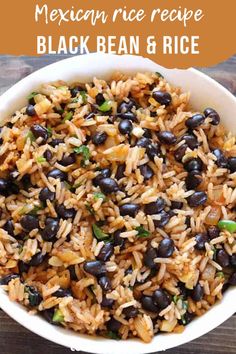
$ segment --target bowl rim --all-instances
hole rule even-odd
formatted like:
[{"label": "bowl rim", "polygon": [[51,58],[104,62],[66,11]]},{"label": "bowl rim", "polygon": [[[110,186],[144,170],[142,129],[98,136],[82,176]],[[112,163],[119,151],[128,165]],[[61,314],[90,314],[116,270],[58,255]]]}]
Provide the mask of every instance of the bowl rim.
[{"label": "bowl rim", "polygon": [[[201,336],[207,333],[222,323],[236,312],[236,303],[232,301],[236,293],[236,289],[232,288],[227,291],[220,303],[215,304],[211,309],[188,325],[184,331],[185,335],[181,334],[161,334],[154,337],[151,343],[146,344],[137,339],[133,339],[126,341],[122,340],[117,342],[115,346],[111,347],[114,342],[108,339],[79,334],[68,330],[50,325],[38,316],[31,317],[25,309],[21,305],[11,302],[6,294],[0,288],[0,306],[6,313],[20,324],[32,332],[46,339],[58,344],[81,351],[82,350],[87,352],[103,354],[110,354],[112,349],[113,354],[119,354],[122,349],[129,351],[130,354],[143,354],[172,348],[184,344]],[[81,61],[83,57],[89,57],[95,60],[106,58],[124,60],[138,56],[126,55],[120,56],[116,55],[96,53],[90,53],[90,54],[74,56],[43,67],[29,75],[15,84],[0,96],[0,109],[2,105],[4,107],[2,103],[5,99],[8,101],[8,95],[16,92],[20,94],[23,85],[30,82],[34,82],[34,78],[48,70],[54,70],[64,64],[68,64],[71,62]],[[227,96],[236,105],[236,98],[227,89],[211,78],[196,69],[189,68],[188,71],[199,77],[204,81],[208,81],[212,85],[218,88],[221,93]],[[138,57],[152,63],[148,58]],[[170,71],[175,70],[179,71],[183,69],[169,69]],[[216,318],[215,314],[221,315]],[[195,331],[196,327],[199,330]]]}]

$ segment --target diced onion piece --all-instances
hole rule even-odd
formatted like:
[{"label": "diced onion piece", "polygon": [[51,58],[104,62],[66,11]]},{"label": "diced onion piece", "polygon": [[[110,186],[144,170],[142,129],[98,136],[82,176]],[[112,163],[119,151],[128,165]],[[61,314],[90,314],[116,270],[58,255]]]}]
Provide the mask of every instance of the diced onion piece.
[{"label": "diced onion piece", "polygon": [[216,268],[210,264],[208,264],[204,270],[202,274],[202,278],[203,280],[207,280],[209,281],[214,279],[216,271]]},{"label": "diced onion piece", "polygon": [[218,206],[212,206],[210,211],[207,216],[205,220],[205,223],[208,225],[216,225],[220,219],[221,215],[221,208]]},{"label": "diced onion piece", "polygon": [[115,146],[104,151],[103,154],[106,155],[106,158],[111,161],[126,161],[127,155],[128,157],[129,146],[124,144],[119,144],[121,145]]},{"label": "diced onion piece", "polygon": [[164,320],[162,322],[160,328],[161,331],[166,332],[172,332],[175,327],[177,324],[177,319],[173,319],[172,321]]},{"label": "diced onion piece", "polygon": [[49,110],[51,106],[51,102],[46,98],[45,99],[38,103],[34,106],[36,112],[38,116],[40,116],[45,113]]}]

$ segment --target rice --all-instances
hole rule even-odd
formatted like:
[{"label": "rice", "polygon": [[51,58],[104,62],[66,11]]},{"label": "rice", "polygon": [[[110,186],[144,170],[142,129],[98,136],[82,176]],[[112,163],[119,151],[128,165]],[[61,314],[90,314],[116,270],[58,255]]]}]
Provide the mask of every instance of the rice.
[{"label": "rice", "polygon": [[236,244],[236,231],[218,227],[221,219],[233,222],[235,218],[236,183],[236,139],[225,131],[216,112],[208,107],[203,114],[192,110],[188,103],[190,94],[170,85],[160,74],[138,73],[131,77],[117,72],[109,82],[94,78],[92,83],[76,83],[70,86],[62,81],[46,84],[29,96],[29,106],[21,108],[9,118],[1,130],[0,165],[0,283],[11,299],[24,305],[30,313],[43,315],[49,322],[78,332],[118,339],[137,337],[149,343],[155,334],[162,332],[180,333],[193,317],[203,315],[214,303],[222,298],[225,287],[235,284]]}]

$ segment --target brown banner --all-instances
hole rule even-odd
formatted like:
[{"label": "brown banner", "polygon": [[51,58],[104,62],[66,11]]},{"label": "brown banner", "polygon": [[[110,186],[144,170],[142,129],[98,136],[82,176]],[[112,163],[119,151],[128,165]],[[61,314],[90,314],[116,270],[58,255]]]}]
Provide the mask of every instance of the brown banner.
[{"label": "brown banner", "polygon": [[218,63],[226,59],[236,52],[236,42],[234,38],[234,29],[236,6],[236,0],[215,1],[209,0],[184,0],[180,1],[168,0],[125,1],[121,0],[114,1],[110,0],[103,1],[95,0],[78,1],[74,0],[16,0],[12,1],[2,0],[0,11],[0,32],[1,54],[28,55],[39,55],[49,53],[77,54],[78,44],[86,51],[102,51],[119,54],[133,54],[142,55],[151,59],[166,67],[174,67],[185,68],[191,66],[210,66]]}]

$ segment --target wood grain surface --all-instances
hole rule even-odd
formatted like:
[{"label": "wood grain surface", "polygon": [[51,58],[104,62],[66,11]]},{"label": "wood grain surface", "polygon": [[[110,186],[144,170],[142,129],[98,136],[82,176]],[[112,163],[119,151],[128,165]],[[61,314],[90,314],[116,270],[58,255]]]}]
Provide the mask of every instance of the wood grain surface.
[{"label": "wood grain surface", "polygon": [[[71,353],[70,349],[57,345],[34,334],[22,327],[8,316],[0,309],[0,354],[39,354],[43,353],[52,354],[62,354]],[[236,316],[233,316],[219,327],[196,340],[165,352],[167,354],[236,354]],[[0,57],[0,94],[15,83],[32,72],[44,66],[65,58],[63,55],[36,57],[15,57],[6,55]],[[200,70],[212,77],[223,85],[236,95],[236,55],[212,68],[201,68]],[[112,347],[113,343],[111,343],[111,354],[112,354]]]}]

